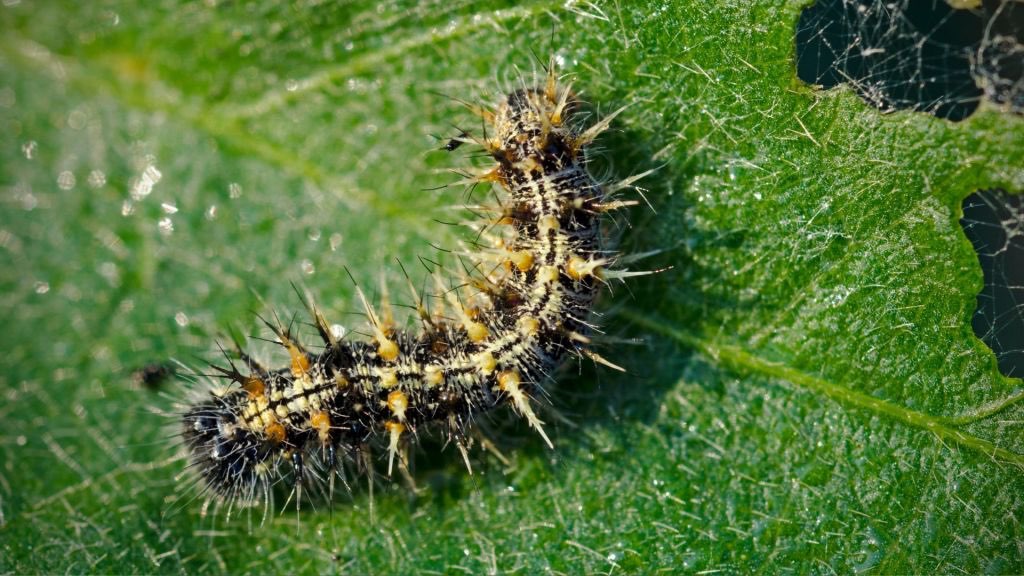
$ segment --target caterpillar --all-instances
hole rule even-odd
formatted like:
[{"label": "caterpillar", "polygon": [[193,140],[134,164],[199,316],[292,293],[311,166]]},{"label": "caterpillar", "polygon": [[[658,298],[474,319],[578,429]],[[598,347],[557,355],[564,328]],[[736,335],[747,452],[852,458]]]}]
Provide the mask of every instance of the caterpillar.
[{"label": "caterpillar", "polygon": [[541,81],[511,91],[493,108],[466,104],[485,121],[485,134],[476,138],[463,130],[443,147],[450,152],[465,143],[480,145],[495,165],[466,176],[468,183],[492,185],[504,192],[496,206],[475,208],[485,215],[470,224],[478,240],[466,256],[475,264],[449,288],[435,271],[437,309],[430,310],[409,282],[422,328],[416,332],[395,328],[386,293],[376,309],[357,285],[356,292],[365,312],[371,338],[357,342],[338,337],[310,298],[305,300],[323,348],[313,353],[302,344],[288,326],[265,321],[291,360],[284,368],[267,369],[239,348],[214,375],[228,382],[203,394],[181,414],[181,436],[200,483],[217,497],[245,504],[270,501],[272,484],[289,475],[298,501],[304,484],[331,485],[348,465],[373,470],[372,450],[386,449],[388,475],[406,463],[407,447],[423,427],[441,428],[460,453],[471,474],[468,432],[475,415],[507,405],[553,448],[534,403],[554,371],[571,355],[622,370],[592,350],[591,310],[603,284],[642,273],[620,267],[631,260],[612,250],[602,229],[603,215],[638,203],[616,197],[647,172],[612,185],[601,185],[587,172],[585,149],[624,108],[583,129],[580,97],[557,76],[553,60]]}]

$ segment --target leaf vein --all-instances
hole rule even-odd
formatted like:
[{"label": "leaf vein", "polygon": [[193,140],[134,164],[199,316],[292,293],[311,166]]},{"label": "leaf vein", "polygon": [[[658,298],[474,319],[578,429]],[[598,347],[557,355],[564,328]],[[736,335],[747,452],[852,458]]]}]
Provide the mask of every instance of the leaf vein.
[{"label": "leaf vein", "polygon": [[755,373],[789,382],[804,389],[823,394],[841,404],[868,411],[909,426],[933,432],[940,440],[950,440],[964,447],[987,454],[997,460],[1011,463],[1024,468],[1024,455],[999,446],[992,442],[955,428],[951,424],[960,423],[956,418],[943,418],[912,410],[902,406],[852,390],[836,383],[828,381],[782,363],[770,361],[735,345],[716,342],[700,335],[684,332],[646,315],[628,309],[622,311],[622,315],[633,323],[671,338],[681,344],[694,349],[722,364],[742,371]]}]

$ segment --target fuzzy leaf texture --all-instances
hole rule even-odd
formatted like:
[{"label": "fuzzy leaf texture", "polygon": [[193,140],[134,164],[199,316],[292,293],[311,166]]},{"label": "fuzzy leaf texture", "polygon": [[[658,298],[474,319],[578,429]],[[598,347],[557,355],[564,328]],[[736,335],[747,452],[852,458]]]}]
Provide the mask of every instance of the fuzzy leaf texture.
[{"label": "fuzzy leaf texture", "polygon": [[[767,2],[278,2],[11,2],[0,8],[0,291],[6,323],[0,337],[0,572],[129,573],[657,573],[683,570],[770,573],[1024,571],[1024,438],[1021,381],[1000,375],[994,355],[970,329],[983,271],[958,221],[962,199],[979,188],[1024,189],[1024,121],[988,104],[960,123],[917,112],[880,113],[847,88],[820,91],[796,79],[793,38],[802,4]],[[593,173],[607,182],[657,167],[643,182],[651,206],[634,209],[621,232],[624,251],[664,250],[650,265],[672,269],[616,286],[599,305],[608,339],[599,352],[629,372],[574,365],[548,389],[553,409],[543,412],[557,449],[551,452],[522,422],[498,414],[481,422],[509,462],[477,448],[471,477],[453,447],[425,437],[412,473],[421,491],[416,496],[399,480],[378,486],[371,501],[364,478],[331,506],[280,506],[266,524],[246,511],[203,515],[202,502],[173,498],[187,478],[172,448],[170,410],[184,383],[171,379],[154,391],[132,385],[132,370],[170,357],[201,370],[227,332],[261,335],[253,312],[302,310],[291,283],[313,294],[331,321],[364,332],[348,270],[371,293],[384,275],[394,301],[408,302],[397,257],[417,280],[426,276],[416,257],[458,259],[431,247],[456,248],[463,190],[450,170],[479,165],[466,151],[440,152],[441,141],[479,124],[453,97],[490,103],[540,66],[532,54],[555,54],[597,116],[630,104],[591,152]]]}]

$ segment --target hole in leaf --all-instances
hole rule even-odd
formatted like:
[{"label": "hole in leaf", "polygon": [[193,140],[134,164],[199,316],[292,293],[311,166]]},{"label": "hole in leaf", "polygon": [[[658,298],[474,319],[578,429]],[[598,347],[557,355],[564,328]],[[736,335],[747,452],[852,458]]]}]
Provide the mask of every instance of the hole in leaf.
[{"label": "hole in leaf", "polygon": [[1009,194],[1002,189],[976,191],[964,200],[962,225],[977,254],[984,276],[984,286],[977,299],[977,307],[971,322],[975,334],[995,352],[1001,373],[1013,377],[1024,377],[1024,196]]},{"label": "hole in leaf", "polygon": [[[933,0],[927,1],[819,0],[801,13],[796,32],[797,74],[803,81],[829,88],[848,81],[864,100],[884,111],[906,109],[928,112],[945,119],[959,121],[973,113],[984,96],[1016,113],[1024,113],[1024,86],[1020,77],[1024,63],[1024,4],[1008,0]],[[951,5],[967,6],[971,9],[956,9]]]}]

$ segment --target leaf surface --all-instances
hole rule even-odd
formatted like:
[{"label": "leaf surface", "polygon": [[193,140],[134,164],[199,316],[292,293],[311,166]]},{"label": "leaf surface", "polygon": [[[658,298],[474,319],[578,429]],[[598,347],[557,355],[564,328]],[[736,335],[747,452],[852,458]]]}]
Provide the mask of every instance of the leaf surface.
[{"label": "leaf surface", "polygon": [[[970,320],[983,274],[958,222],[961,200],[978,188],[1024,189],[1024,121],[986,106],[959,124],[916,113],[881,114],[846,89],[819,92],[795,79],[793,37],[800,3],[557,3],[447,2],[290,4],[259,0],[243,3],[15,3],[0,9],[0,163],[0,290],[8,316],[0,363],[0,572],[480,573],[717,571],[738,572],[1010,572],[1022,570],[1021,382],[1000,376],[993,354],[971,331]],[[617,287],[601,306],[613,341],[601,353],[630,370],[624,375],[583,365],[551,386],[554,453],[520,424],[486,421],[509,464],[481,450],[471,477],[455,451],[428,439],[417,461],[418,496],[396,481],[371,497],[362,486],[330,508],[284,510],[261,526],[259,512],[205,513],[201,502],[173,498],[189,480],[171,445],[173,401],[182,383],[164,383],[160,394],[130,386],[132,369],[171,356],[199,367],[229,330],[258,334],[252,311],[301,309],[290,283],[309,290],[337,323],[363,330],[347,269],[371,291],[383,274],[395,295],[404,281],[395,259],[423,278],[418,259],[458,245],[455,205],[466,199],[450,169],[471,167],[475,160],[438,150],[442,139],[477,126],[456,98],[491,103],[540,68],[531,53],[554,54],[598,116],[630,104],[593,153],[594,172],[613,180],[657,168],[644,182],[653,209],[635,210],[621,233],[627,251],[664,250],[652,265],[673,268]]]}]

